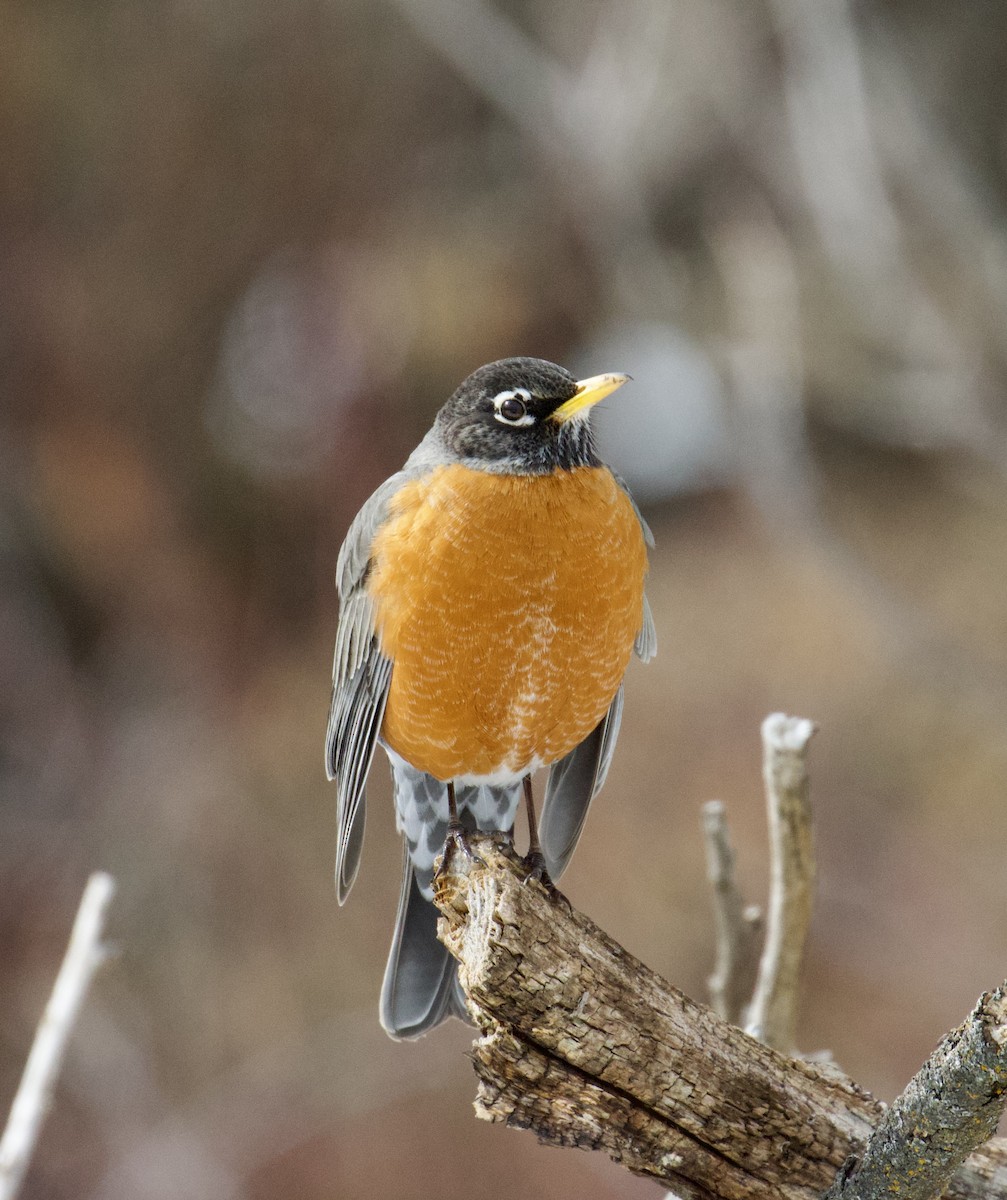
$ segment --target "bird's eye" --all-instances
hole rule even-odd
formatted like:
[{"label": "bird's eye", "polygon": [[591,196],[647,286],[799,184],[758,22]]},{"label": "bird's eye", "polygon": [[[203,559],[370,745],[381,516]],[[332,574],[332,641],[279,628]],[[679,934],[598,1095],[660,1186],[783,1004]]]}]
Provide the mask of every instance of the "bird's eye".
[{"label": "bird's eye", "polygon": [[535,419],[527,410],[527,406],[531,399],[531,395],[526,389],[518,388],[499,393],[493,400],[494,410],[494,417],[503,423],[516,426],[527,426],[533,424]]}]

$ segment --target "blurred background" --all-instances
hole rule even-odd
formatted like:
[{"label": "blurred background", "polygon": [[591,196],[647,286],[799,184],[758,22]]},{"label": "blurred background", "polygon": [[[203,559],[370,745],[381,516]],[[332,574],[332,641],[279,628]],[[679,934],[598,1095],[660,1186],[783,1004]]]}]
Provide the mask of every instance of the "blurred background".
[{"label": "blurred background", "polygon": [[747,900],[764,900],[767,873],[758,727],[766,712],[785,709],[820,723],[811,756],[821,883],[806,972],[801,1047],[829,1050],[858,1081],[889,1099],[1007,965],[1007,114],[1007,5],[897,0],[118,0],[7,0],[0,48],[0,1105],[12,1096],[89,870],[104,866],[119,879],[110,932],[120,951],[88,1000],[24,1194],[32,1200],[270,1200],[281,1197],[645,1197],[655,1189],[595,1155],[540,1149],[530,1136],[473,1121],[467,1031],[455,1022],[416,1044],[392,1044],[378,1027],[376,1003],[398,889],[399,858],[384,763],[375,763],[364,869],[347,907],[337,910],[332,880],[335,799],[321,762],[337,609],[333,565],[349,520],[372,489],[402,463],[456,383],[483,362],[515,353],[549,357],[582,374],[625,369],[635,380],[598,414],[605,454],[630,480],[657,534],[649,587],[661,648],[654,664],[631,668],[621,746],[563,889],[616,938],[694,997],[705,998],[714,942],[698,817],[704,799],[726,801]]}]

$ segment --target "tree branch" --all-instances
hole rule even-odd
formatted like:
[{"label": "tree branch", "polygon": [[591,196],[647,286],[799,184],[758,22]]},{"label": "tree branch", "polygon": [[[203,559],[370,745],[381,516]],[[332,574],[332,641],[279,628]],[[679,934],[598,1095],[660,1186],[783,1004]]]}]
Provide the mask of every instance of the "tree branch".
[{"label": "tree branch", "polygon": [[756,979],[762,923],[761,910],[755,906],[746,906],[734,877],[734,853],[730,843],[725,808],[722,802],[714,800],[703,805],[702,824],[706,846],[707,876],[713,892],[716,927],[716,966],[708,981],[712,1006],[717,1014],[733,1024],[741,1024]]},{"label": "tree branch", "polygon": [[815,726],[811,721],[778,713],[769,715],[761,725],[764,751],[763,770],[769,821],[771,865],[771,884],[766,939],[747,1025],[747,1032],[777,1049],[789,1053],[795,1050],[801,962],[812,910],[815,870],[806,753]]},{"label": "tree branch", "polygon": [[68,1039],[94,975],[108,955],[102,941],[106,912],[115,890],[114,880],[105,872],[91,874],[80,903],[65,956],[36,1034],[0,1145],[0,1200],[13,1200],[20,1188],[51,1101]]},{"label": "tree branch", "polygon": [[[959,1164],[976,1148],[993,1136],[1003,1112],[1007,1090],[1007,984],[983,996],[963,1025],[949,1033],[884,1116],[857,1162],[849,1163],[826,1194],[825,1200],[881,1200],[892,1195],[895,1180],[900,1200],[925,1200],[942,1195]],[[1001,1166],[1000,1193],[1007,1191],[1007,1166]]]},{"label": "tree branch", "polygon": [[[459,976],[481,1034],[472,1052],[479,1081],[477,1115],[531,1130],[553,1145],[596,1148],[690,1200],[752,1200],[768,1196],[791,1200],[809,1200],[822,1194],[851,1156],[862,1153],[883,1113],[882,1106],[834,1068],[787,1058],[689,999],[624,950],[582,914],[550,896],[536,881],[526,881],[527,869],[499,835],[472,835],[475,860],[457,854],[437,881],[436,901],[443,915],[440,936],[459,962]],[[996,1140],[972,1155],[954,1178],[948,1195],[959,1200],[1007,1195],[1007,1143]],[[990,1053],[999,1066],[974,1080],[984,1105],[1004,1102],[1000,1071],[1007,1067],[1007,1048],[990,1040]]]}]

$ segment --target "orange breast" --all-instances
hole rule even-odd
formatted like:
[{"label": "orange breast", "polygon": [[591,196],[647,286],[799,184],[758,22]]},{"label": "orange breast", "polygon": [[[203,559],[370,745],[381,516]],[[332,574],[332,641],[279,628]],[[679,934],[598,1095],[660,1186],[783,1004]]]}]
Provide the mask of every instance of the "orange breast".
[{"label": "orange breast", "polygon": [[641,527],[630,502],[606,468],[587,468],[535,477],[498,475],[447,465],[404,487],[392,503],[390,518],[375,539],[369,589],[375,600],[381,649],[395,663],[382,733],[389,745],[412,764],[442,780],[517,773],[558,760],[581,741],[603,717],[623,678],[641,622],[646,553]]}]

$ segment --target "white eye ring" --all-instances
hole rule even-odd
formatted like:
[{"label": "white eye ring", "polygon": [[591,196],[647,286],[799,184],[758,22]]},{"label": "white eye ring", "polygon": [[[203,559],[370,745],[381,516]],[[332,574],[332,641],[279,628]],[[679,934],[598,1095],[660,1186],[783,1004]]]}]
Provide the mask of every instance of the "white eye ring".
[{"label": "white eye ring", "polygon": [[[535,423],[535,417],[526,411],[526,407],[532,398],[530,392],[523,388],[517,388],[501,392],[493,398],[494,414],[495,418],[502,423],[514,427],[526,427]],[[507,415],[504,411],[505,403],[514,415]],[[511,401],[517,401],[517,406],[507,403]]]}]

